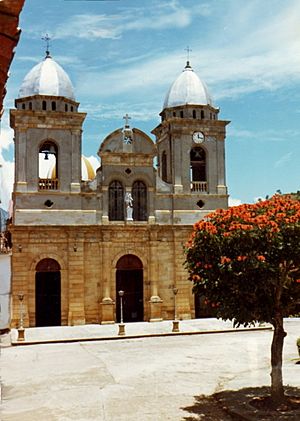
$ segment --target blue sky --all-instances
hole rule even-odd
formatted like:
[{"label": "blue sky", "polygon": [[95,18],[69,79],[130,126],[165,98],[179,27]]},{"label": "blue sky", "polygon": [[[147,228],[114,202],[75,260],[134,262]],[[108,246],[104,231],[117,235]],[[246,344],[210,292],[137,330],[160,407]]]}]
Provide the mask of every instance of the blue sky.
[{"label": "blue sky", "polygon": [[[192,66],[202,80],[207,84],[215,105],[221,108],[220,118],[232,121],[228,128],[226,142],[226,162],[227,182],[232,203],[249,202],[272,193],[279,189],[283,192],[298,191],[300,187],[300,1],[296,0],[206,0],[112,0],[108,1],[64,0],[26,0],[20,19],[21,36],[10,72],[5,103],[6,109],[12,108],[23,78],[34,65],[43,59],[45,47],[41,37],[47,32],[52,38],[50,49],[52,56],[68,73],[74,85],[76,98],[81,103],[80,110],[88,113],[84,126],[83,141],[83,153],[87,156],[96,156],[100,144],[107,134],[124,124],[122,118],[126,112],[132,117],[131,124],[149,133],[159,122],[159,115],[168,88],[183,69],[186,59],[186,46],[191,48],[190,58]],[[0,149],[2,206],[7,207],[13,171],[13,135],[8,126],[8,111],[2,118]]]}]

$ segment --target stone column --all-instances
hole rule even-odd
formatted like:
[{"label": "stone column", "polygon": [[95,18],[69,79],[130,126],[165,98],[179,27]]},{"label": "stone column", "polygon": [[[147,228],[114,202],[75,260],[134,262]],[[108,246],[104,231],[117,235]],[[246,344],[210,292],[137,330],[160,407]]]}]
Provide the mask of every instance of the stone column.
[{"label": "stone column", "polygon": [[221,140],[216,140],[216,144],[217,150],[216,149],[217,157],[217,169],[218,173],[217,188],[217,194],[227,194],[227,190],[225,178],[225,148],[224,141],[223,139]]},{"label": "stone column", "polygon": [[73,192],[80,192],[81,169],[81,130],[73,130],[72,133],[71,137],[72,145],[71,147],[72,151],[71,157],[72,161],[71,172],[71,183],[70,190]]},{"label": "stone column", "polygon": [[85,292],[84,287],[84,249],[83,238],[79,238],[75,236],[71,236],[69,239],[69,302],[68,321],[68,325],[80,325],[85,324],[85,319],[84,296]]},{"label": "stone column", "polygon": [[158,263],[157,248],[157,230],[150,232],[149,257],[150,257],[149,266],[149,274],[151,293],[150,302],[149,300],[150,306],[149,322],[162,321],[162,305],[163,301],[158,294],[158,268],[157,261]]},{"label": "stone column", "polygon": [[111,285],[115,282],[111,278],[112,269],[111,264],[111,259],[110,252],[111,248],[110,237],[110,232],[103,233],[102,248],[102,271],[103,293],[103,297],[100,304],[101,310],[101,324],[110,324],[115,323],[114,308],[115,310],[115,303],[111,297]]},{"label": "stone column", "polygon": [[27,156],[26,149],[26,136],[27,132],[26,129],[19,129],[16,131],[15,146],[16,150],[15,151],[15,191],[19,192],[23,192],[27,191],[26,165],[26,160]]},{"label": "stone column", "polygon": [[182,140],[178,137],[174,139],[173,146],[174,172],[174,193],[176,194],[181,193],[183,192],[182,177],[182,146],[181,142]]}]

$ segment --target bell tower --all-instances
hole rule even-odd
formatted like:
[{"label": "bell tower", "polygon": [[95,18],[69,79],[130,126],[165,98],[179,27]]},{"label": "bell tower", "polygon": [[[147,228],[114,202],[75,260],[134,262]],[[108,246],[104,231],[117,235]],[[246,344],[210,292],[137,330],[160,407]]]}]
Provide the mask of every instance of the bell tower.
[{"label": "bell tower", "polygon": [[226,135],[226,125],[230,122],[218,119],[219,109],[214,106],[206,85],[201,81],[191,66],[188,60],[183,71],[170,87],[165,99],[161,115],[161,122],[153,131],[156,137],[158,156],[158,172],[161,179],[170,185],[173,193],[176,197],[177,205],[182,210],[193,210],[206,209],[210,211],[220,207],[226,208],[228,199],[225,175],[225,148],[224,143]]},{"label": "bell tower", "polygon": [[[19,91],[19,98],[15,100],[15,109],[10,111],[10,123],[15,133],[15,178],[14,191],[15,223],[29,223],[33,215],[29,215],[32,210],[48,210],[55,204],[56,209],[63,209],[70,205],[65,200],[67,196],[80,192],[81,174],[81,143],[82,125],[86,114],[78,112],[79,103],[75,99],[72,84],[67,74],[52,58],[48,50],[45,59],[34,67],[26,76]],[[42,223],[48,220],[42,221],[44,213],[40,217]]]}]

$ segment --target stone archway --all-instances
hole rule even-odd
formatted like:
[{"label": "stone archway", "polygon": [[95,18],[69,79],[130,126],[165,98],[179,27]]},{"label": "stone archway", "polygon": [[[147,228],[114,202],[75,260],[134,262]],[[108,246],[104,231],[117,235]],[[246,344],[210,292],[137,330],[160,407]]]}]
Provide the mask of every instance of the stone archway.
[{"label": "stone archway", "polygon": [[123,316],[124,322],[136,322],[144,320],[143,287],[143,265],[140,259],[136,256],[132,254],[127,254],[120,258],[117,263],[116,268],[116,316],[117,322],[120,322],[120,299],[118,291],[122,290],[124,291],[123,304]]},{"label": "stone archway", "polygon": [[48,258],[44,258],[36,265],[35,284],[35,306],[36,312],[35,319],[36,321],[35,326],[57,326],[61,325],[61,269],[59,264],[56,260]]}]

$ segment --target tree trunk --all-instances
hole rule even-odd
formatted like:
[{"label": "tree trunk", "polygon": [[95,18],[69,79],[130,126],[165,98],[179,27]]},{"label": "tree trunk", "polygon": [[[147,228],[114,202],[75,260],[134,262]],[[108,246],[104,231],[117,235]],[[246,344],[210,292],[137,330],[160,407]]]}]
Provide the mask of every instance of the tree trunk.
[{"label": "tree trunk", "polygon": [[276,404],[281,404],[284,400],[284,391],[282,377],[282,358],[284,338],[287,335],[283,328],[283,318],[281,314],[276,314],[273,325],[274,327],[274,331],[272,343],[271,348],[271,363],[272,367],[271,376],[271,395],[272,401]]}]

